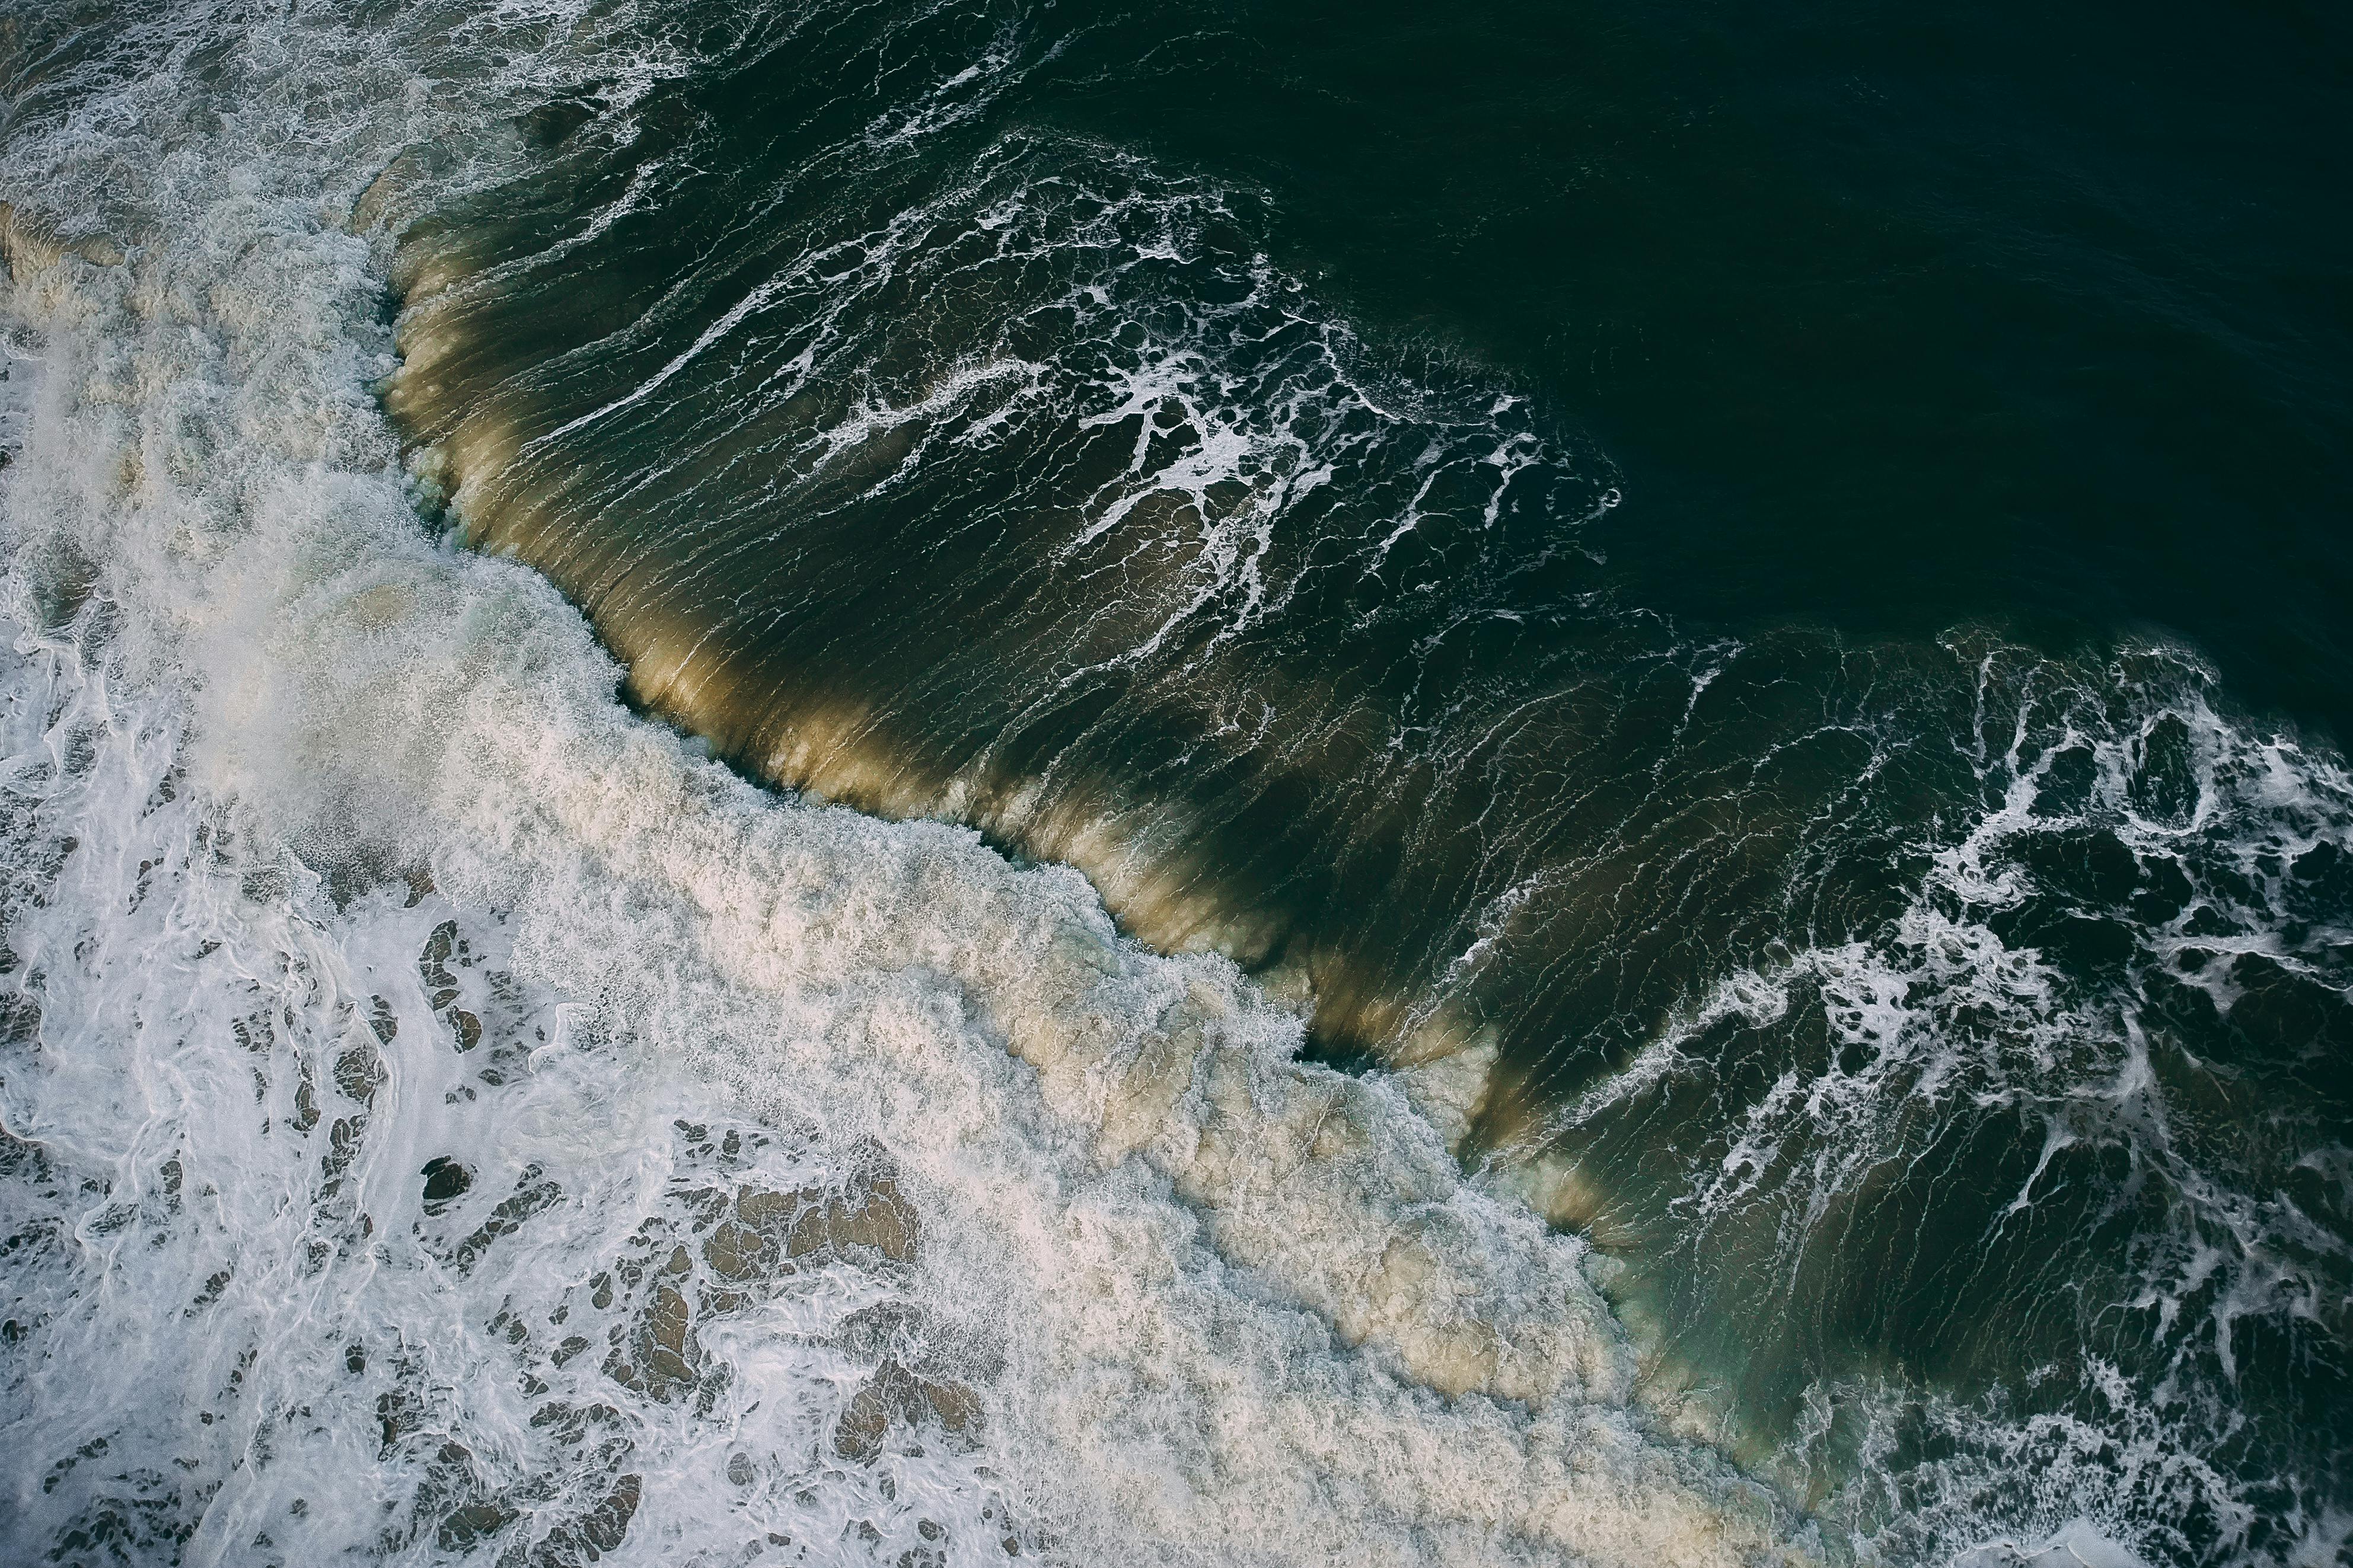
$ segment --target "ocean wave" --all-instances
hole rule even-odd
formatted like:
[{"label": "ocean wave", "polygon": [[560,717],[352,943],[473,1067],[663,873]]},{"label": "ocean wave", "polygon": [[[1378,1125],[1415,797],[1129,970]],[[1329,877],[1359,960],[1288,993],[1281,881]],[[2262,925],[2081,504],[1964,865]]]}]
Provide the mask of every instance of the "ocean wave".
[{"label": "ocean wave", "polygon": [[[1705,1452],[1651,1436],[1626,1401],[1630,1363],[1572,1240],[1471,1187],[1395,1088],[1296,1063],[1299,1025],[1216,956],[1158,957],[1121,938],[1074,873],[1014,867],[962,829],[875,820],[765,795],[615,701],[616,667],[543,579],[439,542],[421,524],[368,384],[385,363],[378,287],[365,244],[322,222],[314,193],[384,138],[297,17],[238,31],[228,15],[162,37],[188,69],[85,84],[69,162],[132,166],[90,122],[115,118],[164,148],[128,196],[141,226],[112,263],[14,241],[9,330],[41,371],[5,484],[11,565],[9,915],[7,1436],[12,1550],[145,1560],[499,1559],[977,1561],[1015,1552],[1199,1560],[1744,1562],[1788,1555],[1786,1517]],[[245,115],[328,121],[310,138],[246,137]],[[17,188],[66,142],[16,148]]]},{"label": "ocean wave", "polygon": [[[647,610],[609,654],[550,579],[442,531],[602,491],[564,441],[662,403],[796,288],[816,331],[957,258],[941,230],[1055,267],[1053,300],[1083,313],[1096,271],[1185,265],[1228,197],[1117,152],[999,138],[944,199],[752,279],[697,279],[709,316],[681,344],[653,330],[533,375],[627,370],[627,390],[544,427],[467,387],[468,323],[532,270],[486,255],[473,208],[545,178],[550,144],[630,146],[703,52],[785,48],[818,13],[745,9],[691,35],[658,10],[546,5],[47,20],[19,37],[5,158],[7,536],[5,1379],[11,1547],[100,1560],[307,1561],[348,1549],[396,1560],[1657,1562],[2331,1560],[2353,1521],[2262,1440],[2228,1458],[2245,1345],[2303,1378],[2343,1341],[2345,1153],[2325,1082],[2258,1142],[2200,1098],[2235,1092],[2147,1023],[2201,998],[2295,1073],[2341,979],[2348,788],[2335,759],[2231,716],[2193,657],[2146,647],[2086,670],[1969,633],[1931,650],[1696,641],[1635,612],[1639,658],[1419,736],[1472,797],[1512,757],[1497,809],[1596,825],[1588,855],[1540,864],[1499,850],[1430,989],[1280,962],[1285,912],[1184,874],[1182,803],[970,787],[909,764],[857,700],[759,717],[754,768],[899,816],[953,816],[1069,867],[1005,857],[966,826],[877,818],[761,788],[629,706],[714,680],[709,626]],[[1089,667],[1138,666],[1261,630],[1333,563],[1283,531],[1336,468],[1357,461],[1402,503],[1350,517],[1346,563],[1385,584],[1442,579],[1445,552],[1545,485],[1547,519],[1602,502],[1510,399],[1380,382],[1345,325],[1242,247],[1225,297],[1142,345],[1073,327],[1096,437],[1134,439],[1092,489],[1057,569],[1116,572],[1123,593],[1081,617]],[[2073,1347],[2034,1374],[2069,1395],[1837,1359],[1755,1426],[1670,1318],[1692,1287],[1724,1340],[1777,1351],[1826,1276],[1862,1279],[1924,1225],[1841,1228],[1992,1125],[2025,1138],[2017,1185],[1934,1194],[1995,1228],[1961,1264],[2073,1278],[2084,1194],[2126,1235],[2081,1321],[1962,1321],[1955,1332]],[[1071,383],[1050,343],[927,361],[818,407],[789,371],[769,386],[794,474],[872,488],[928,443],[977,452]],[[1651,914],[1627,947],[1592,940],[1627,888],[1744,875],[1766,841],[1803,843],[1772,942]],[[1033,57],[989,25],[963,68],[851,116],[861,159],[967,130]],[[1537,1093],[1492,1027],[1535,986],[1633,984],[1608,1040],[1556,1042],[1573,1093]],[[658,175],[561,188],[528,253],[561,257],[649,208]],[[1594,797],[1545,792],[1551,758],[1627,740],[1596,711],[1621,700],[1674,721]],[[1394,1070],[1343,1075],[1299,1059],[1311,1016],[1388,1047]],[[1701,798],[1658,784],[1698,757],[1701,796],[1738,803],[1699,852],[1675,837]],[[1874,856],[1902,894],[1877,924],[1842,909]],[[1699,949],[1715,982],[1665,1002],[1658,953]],[[1038,148],[1130,183],[1038,177]],[[378,395],[412,422],[457,414],[406,452]],[[1266,716],[1208,702],[1202,727],[1248,732]],[[1352,696],[1295,694],[1345,731]],[[1158,560],[1177,517],[1199,548]]]}]

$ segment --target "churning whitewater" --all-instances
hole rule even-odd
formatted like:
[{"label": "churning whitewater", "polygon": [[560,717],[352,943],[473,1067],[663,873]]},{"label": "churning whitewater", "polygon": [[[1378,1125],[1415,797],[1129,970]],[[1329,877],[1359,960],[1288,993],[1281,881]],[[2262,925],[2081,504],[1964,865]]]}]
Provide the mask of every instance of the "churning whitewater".
[{"label": "churning whitewater", "polygon": [[[659,700],[716,641],[707,616],[637,631],[676,655],[649,677],[601,647],[564,567],[481,551],[501,506],[554,509],[567,441],[687,393],[707,350],[782,294],[755,280],[676,344],[637,343],[618,396],[569,344],[452,413],[424,382],[470,349],[466,311],[656,201],[656,174],[620,173],[525,265],[470,244],[481,207],[543,166],[547,121],[592,101],[611,145],[660,144],[666,92],[799,13],[713,11],[694,33],[623,3],[19,10],[6,19],[5,405],[0,1010],[0,1555],[54,1563],[1209,1563],[1704,1564],[2339,1562],[2353,1523],[2310,1454],[2219,1405],[2239,1344],[2281,1321],[2342,1336],[2348,1247],[2328,1207],[2353,1174],[2326,1121],[2302,1130],[2275,1199],[2173,1132],[2137,1018],[2076,1004],[2035,945],[1985,921],[2033,893],[2013,841],[2105,810],[2232,921],[2206,946],[2329,981],[2336,905],[2282,927],[2263,913],[2340,864],[2353,792],[2338,763],[2218,713],[2193,658],[2143,649],[2091,698],[1991,641],[1958,655],[1994,797],[1915,868],[1880,942],[1791,936],[1683,997],[1615,1074],[1497,1119],[1497,1035],[1464,1024],[1430,1047],[1400,965],[1347,997],[1265,961],[1233,897],[948,794],[937,757],[793,767],[694,737],[692,702]],[[1816,1194],[1873,1190],[1923,1134],[1903,1109],[2011,1089],[2049,1126],[2007,1224],[2079,1142],[2162,1196],[2131,1244],[2163,1375],[2090,1350],[2061,1369],[2064,1409],[1963,1384],[1922,1393],[1891,1366],[1821,1382],[1778,1426],[1709,1400],[1711,1369],[1653,1321],[1682,1253],[1609,1257],[1576,1231],[1608,1212],[1562,1141],[1695,1072],[1706,1039],[1812,1009],[1824,1018],[1824,1059],[1761,1086],[1694,1198],[1700,1247],[1774,1278],[1770,1171],[1804,1164]],[[1287,507],[1359,458],[1387,483],[1486,486],[1487,522],[1546,446],[1500,393],[1397,415],[1326,367],[1311,390],[1353,398],[1337,462],[1296,419],[1297,468],[1219,565],[1250,592]],[[875,146],[969,121],[1012,62],[1054,56],[1010,21],[857,133]],[[924,373],[934,412],[980,399],[964,450],[1061,395],[976,353]],[[1204,510],[1231,500],[1214,440],[1108,499],[1089,542],[1183,486]],[[1323,314],[1244,247],[1220,322]],[[1473,919],[1452,973],[1478,969],[1552,873],[1538,867]],[[1348,1074],[1302,1057],[1311,1026],[1347,1011],[1389,1065]],[[1053,218],[986,163],[963,192],[980,228]],[[813,443],[841,450],[912,415],[846,395]],[[1192,244],[1081,203],[1096,249]],[[1737,649],[1661,656],[1691,684],[1685,724]],[[839,757],[817,715],[775,754]],[[899,234],[944,230],[972,213],[910,205]],[[1998,1014],[2025,1044],[1947,1048]],[[888,821],[768,784],[816,787],[913,819]],[[1857,764],[1865,781],[1902,773],[1901,743]],[[1146,418],[1186,395],[1126,383]],[[2245,991],[2223,961],[2189,985]]]},{"label": "churning whitewater", "polygon": [[616,703],[616,669],[552,590],[520,568],[438,546],[420,525],[366,384],[390,366],[370,251],[318,203],[404,135],[461,136],[448,85],[404,80],[365,28],[228,15],[112,35],[65,68],[78,100],[29,151],[58,210],[123,225],[124,244],[68,243],[20,207],[9,230],[11,383],[22,413],[6,488],[11,552],[7,1452],[9,1555],[65,1561],[316,1562],[351,1550],[392,1560],[971,1562],[1020,1554],[1203,1560],[1734,1562],[1784,1554],[1774,1509],[1701,1453],[1650,1439],[1627,1406],[1632,1361],[1581,1271],[1584,1248],[1470,1188],[1395,1089],[1293,1064],[1298,1027],[1218,959],[1162,960],[1123,942],[1075,874],[1013,868],[963,830],[875,821],[769,798]]}]

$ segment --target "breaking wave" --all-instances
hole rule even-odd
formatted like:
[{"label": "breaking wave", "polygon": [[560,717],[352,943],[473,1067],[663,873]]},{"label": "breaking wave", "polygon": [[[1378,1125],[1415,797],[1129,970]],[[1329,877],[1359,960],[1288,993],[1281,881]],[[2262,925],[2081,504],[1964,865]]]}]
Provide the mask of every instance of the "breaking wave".
[{"label": "breaking wave", "polygon": [[[10,25],[5,246],[5,1045],[0,1045],[0,1447],[13,1455],[0,1544],[56,1562],[586,1561],[1776,1562],[2333,1561],[2353,1531],[2336,1472],[2348,1263],[2342,1042],[2352,792],[2337,762],[2229,714],[2194,658],[2161,648],[2064,668],[1970,632],[1927,651],[1701,642],[1630,611],[1563,662],[1636,652],[1567,694],[1501,691],[1461,751],[1491,805],[1541,794],[1524,762],[1620,739],[1592,693],[1669,715],[1614,787],[1544,812],[1599,825],[1584,856],[1475,855],[1458,919],[1385,959],[1303,925],[1290,881],[1208,887],[1152,813],[1189,808],[1097,773],[1057,797],[1021,767],[923,752],[858,704],[697,726],[725,640],[692,605],[712,561],[683,553],[600,647],[588,540],[489,554],[496,521],[625,494],[631,448],[586,445],[658,406],[712,420],[700,485],[741,430],[695,400],[711,346],[800,287],[819,337],[956,258],[968,219],[1071,311],[1019,353],[951,353],[912,399],[775,386],[786,477],[849,486],[1071,417],[1121,451],[1051,558],[1117,587],[1035,624],[1098,637],[1095,664],[1165,697],[1331,567],[1298,521],[1329,488],[1398,501],[1349,518],[1373,584],[1443,574],[1434,535],[1604,504],[1541,420],[1489,389],[1393,377],[1223,222],[1227,197],[1100,148],[1072,156],[1133,189],[1040,179],[1017,138],[871,243],[758,276],[564,381],[533,357],[525,397],[453,393],[515,282],[661,199],[638,168],[509,258],[481,241],[481,205],[544,183],[548,143],[591,121],[608,148],[658,147],[674,89],[712,58],[793,44],[815,13],[726,13],[692,36],[656,11],[547,4],[486,8],[183,7],[167,19],[64,7]],[[1666,898],[1616,947],[1596,889],[1670,877],[1695,799],[1755,800],[1683,868],[1730,877],[1776,832],[1815,900],[1681,931]],[[890,147],[976,120],[1039,50],[999,27],[857,136]],[[1111,297],[1071,255],[1148,268],[1159,245],[1215,303],[1123,358]],[[1931,1311],[1880,1362],[1847,1352],[1887,1298],[1835,1287],[1919,1268],[1897,1300],[2053,1300],[2048,1322]],[[1534,1067],[1510,1023],[1560,987],[1622,996],[1610,1037]],[[1213,702],[1171,732],[1227,735],[1247,777],[1266,733]],[[1301,1056],[1321,1026],[1388,1063],[1346,1074]],[[1322,688],[1295,698],[1336,733],[1381,700]],[[2181,1019],[2253,1044],[2221,1068],[2185,1047]],[[1916,1172],[1964,1173],[1947,1222],[1922,1211]],[[891,821],[762,785],[729,765],[915,819]],[[1711,963],[1655,984],[1647,961],[1690,940]],[[1797,828],[1872,801],[1831,854]],[[1812,747],[1832,762],[1785,789],[1772,770]],[[1281,773],[1342,770],[1277,738]],[[2306,1436],[2239,1415],[2255,1388]],[[2292,1096],[2258,1125],[2234,1085]],[[1875,854],[1892,894],[1840,880]]]}]

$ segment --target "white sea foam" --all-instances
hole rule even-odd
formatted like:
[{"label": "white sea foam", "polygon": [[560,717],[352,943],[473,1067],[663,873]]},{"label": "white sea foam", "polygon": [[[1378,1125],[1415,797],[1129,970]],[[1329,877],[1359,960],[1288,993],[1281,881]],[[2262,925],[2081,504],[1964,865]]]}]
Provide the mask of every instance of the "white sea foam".
[{"label": "white sea foam", "polygon": [[616,703],[617,670],[551,588],[518,567],[438,544],[419,524],[368,384],[386,365],[374,256],[333,221],[391,159],[429,140],[454,171],[501,155],[493,104],[528,70],[606,81],[661,51],[633,40],[626,11],[516,8],[459,30],[480,73],[412,74],[399,31],[346,31],[332,16],[196,14],[120,36],[11,151],[5,184],[34,204],[11,242],[6,333],[42,363],[1,490],[8,552],[5,1142],[1,1544],[26,1559],[311,1563],[349,1550],[390,1560],[972,1562],[1018,1552],[1076,1561],[1738,1563],[1807,1555],[1763,1494],[1629,1411],[1632,1363],[1570,1240],[1469,1185],[1397,1089],[1295,1064],[1298,1024],[1217,957],[1158,958],[1121,939],[1074,872],[1012,867],[960,829],[877,821],[764,795]]},{"label": "white sea foam", "polygon": [[[2216,1454],[2245,1423],[2234,1402],[2240,1344],[2289,1322],[2343,1324],[2348,1245],[2240,1144],[2200,1124],[2200,1106],[2158,1068],[2159,1053],[2189,1056],[2144,978],[2128,986],[2087,982],[2022,931],[2066,932],[2058,921],[1998,930],[2001,918],[2034,904],[2115,921],[2121,894],[2067,886],[2054,844],[2087,858],[2101,845],[2126,889],[2178,887],[2137,909],[2133,933],[2165,980],[2231,1008],[2242,958],[2327,987],[2343,933],[2295,921],[2296,868],[2337,853],[2353,829],[2353,780],[2337,758],[2215,711],[2206,674],[2187,653],[2128,650],[2093,697],[2067,686],[2038,694],[1978,760],[1986,803],[1928,862],[1906,906],[1873,939],[1805,945],[1726,975],[1668,1022],[1627,1064],[1525,1135],[1533,1158],[1498,1161],[1502,1182],[1557,1217],[1588,1215],[1605,1200],[1578,1165],[1542,1151],[1559,1136],[1714,1071],[1728,1028],[1771,1028],[1800,1005],[1814,1010],[1827,1048],[1757,1086],[1719,1143],[1691,1151],[1674,1199],[1694,1267],[1727,1268],[1767,1302],[1792,1300],[1826,1215],[1871,1202],[1973,1116],[2009,1119],[2030,1153],[2017,1187],[1991,1215],[1985,1253],[2041,1203],[2079,1201],[2084,1151],[2095,1151],[2132,1173],[2126,1194],[2147,1214],[2117,1280],[2087,1285],[2093,1258],[2070,1286],[2149,1323],[2117,1338],[2146,1361],[2130,1374],[2085,1345],[2073,1409],[2030,1415],[1995,1396],[1979,1407],[1865,1374],[1823,1380],[1808,1394],[1818,1406],[1772,1454],[1731,1436],[1732,1420],[1701,1391],[1677,1419],[1715,1434],[1890,1558],[1994,1565],[2137,1563],[2238,1551],[2264,1529],[2250,1487]],[[2248,1553],[2257,1561],[2337,1562],[2353,1523],[2323,1501],[2290,1511],[2289,1538]],[[2308,1129],[2267,1131],[2315,1173],[2341,1170],[2341,1132],[2317,1118]],[[1892,1463],[1907,1425],[1935,1430],[1944,1454],[1908,1465]],[[1662,1407],[1686,1369],[1660,1372]],[[1825,1459],[1839,1421],[1851,1452]]]}]

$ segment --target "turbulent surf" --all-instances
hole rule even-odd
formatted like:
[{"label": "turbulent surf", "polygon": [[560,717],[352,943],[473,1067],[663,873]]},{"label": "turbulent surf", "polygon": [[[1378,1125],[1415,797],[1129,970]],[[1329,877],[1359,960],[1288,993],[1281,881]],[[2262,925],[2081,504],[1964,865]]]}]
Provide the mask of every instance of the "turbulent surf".
[{"label": "turbulent surf", "polygon": [[894,1563],[2333,1563],[2353,1540],[2353,776],[2326,738],[2251,706],[2196,648],[2153,634],[2052,638],[1990,616],[1894,631],[1795,616],[1709,625],[1644,600],[1602,544],[1637,480],[1546,378],[1367,318],[1291,243],[1278,191],[1101,132],[1075,106],[1187,28],[1173,12],[963,4],[534,4],[16,8],[1,34],[5,351],[0,937],[0,1543],[25,1562]]}]

